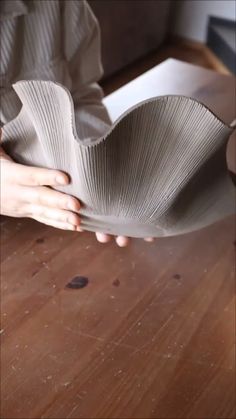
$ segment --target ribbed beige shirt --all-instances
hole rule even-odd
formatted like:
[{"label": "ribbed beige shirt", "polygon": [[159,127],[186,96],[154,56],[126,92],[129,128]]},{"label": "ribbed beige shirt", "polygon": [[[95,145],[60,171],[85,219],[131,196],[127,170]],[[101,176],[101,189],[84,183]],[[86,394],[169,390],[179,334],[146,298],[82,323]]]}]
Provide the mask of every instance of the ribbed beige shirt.
[{"label": "ribbed beige shirt", "polygon": [[21,108],[21,103],[11,85],[20,80],[50,80],[58,82],[68,88],[72,95],[75,107],[76,124],[78,136],[82,139],[89,137],[99,137],[107,130],[110,120],[106,109],[102,103],[102,91],[97,82],[101,77],[103,72],[100,55],[100,32],[98,23],[87,2],[83,0],[68,0],[64,1],[54,0],[32,0],[28,1],[14,0],[2,0],[0,5],[1,9],[0,32],[1,39],[0,52],[0,72],[1,76],[0,95],[0,120],[2,125],[16,117]]}]

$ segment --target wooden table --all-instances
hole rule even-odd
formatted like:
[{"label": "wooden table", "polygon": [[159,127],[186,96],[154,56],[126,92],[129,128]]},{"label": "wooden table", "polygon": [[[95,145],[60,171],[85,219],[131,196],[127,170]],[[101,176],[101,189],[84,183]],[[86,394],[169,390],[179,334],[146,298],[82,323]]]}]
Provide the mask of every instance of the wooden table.
[{"label": "wooden table", "polygon": [[[134,239],[128,248],[120,249],[114,243],[103,245],[96,242],[94,235],[87,233],[62,232],[30,220],[2,219],[2,250],[1,255],[2,285],[2,353],[2,418],[182,418],[235,418],[234,338],[235,316],[234,250],[234,219],[231,217],[200,231],[187,235],[157,240],[153,245]],[[106,98],[105,102],[114,118],[133,102],[143,98],[168,93],[179,93],[199,98],[228,123],[234,118],[234,79],[173,60],[168,60]],[[66,288],[66,284],[77,274],[90,278],[87,287],[77,290]]]}]

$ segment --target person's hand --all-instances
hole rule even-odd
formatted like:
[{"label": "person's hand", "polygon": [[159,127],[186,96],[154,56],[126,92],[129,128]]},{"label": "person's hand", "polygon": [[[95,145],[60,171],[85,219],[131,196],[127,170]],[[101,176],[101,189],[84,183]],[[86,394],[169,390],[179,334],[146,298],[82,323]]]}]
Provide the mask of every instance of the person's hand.
[{"label": "person's hand", "polygon": [[14,162],[1,149],[1,185],[0,204],[1,214],[16,217],[29,217],[41,222],[57,228],[72,230],[77,230],[80,223],[80,219],[78,213],[80,206],[79,201],[75,198],[66,194],[54,190],[49,187],[70,183],[67,175],[60,171],[41,168],[29,167]]},{"label": "person's hand", "polygon": [[[81,231],[80,226],[80,219],[78,214],[80,207],[78,199],[66,194],[53,190],[51,187],[59,185],[65,185],[69,183],[69,177],[64,173],[57,170],[40,168],[25,166],[14,162],[4,151],[0,146],[1,175],[0,196],[0,214],[15,217],[29,217],[43,223],[54,227],[68,230]],[[97,232],[96,237],[100,243],[106,243],[110,241],[112,236],[103,233]],[[123,247],[127,246],[129,242],[128,237],[118,236],[115,239],[118,246]],[[153,238],[146,238],[145,241],[153,241]]]},{"label": "person's hand", "polygon": [[[101,243],[107,243],[111,241],[112,237],[111,235],[106,234],[98,232],[97,231],[96,236],[97,240]],[[119,247],[125,247],[129,244],[130,240],[130,238],[122,236],[118,236],[114,238],[116,242]],[[149,242],[153,242],[154,240],[154,238],[150,237],[148,237],[144,239],[144,241]]]},{"label": "person's hand", "polygon": [[[60,185],[65,185],[69,183],[69,177],[64,173],[56,170],[32,167],[26,166],[16,163],[7,156],[1,148],[0,154],[1,166],[1,182],[0,207],[2,215],[17,217],[29,217],[43,223],[57,228],[69,230],[81,231],[79,226],[80,220],[78,213],[80,206],[79,200],[69,195],[54,190],[49,187]],[[123,247],[128,246],[129,240],[127,237],[120,236],[115,239],[118,246]],[[101,233],[96,233],[97,240],[102,243],[106,243],[111,240],[111,236]],[[153,239],[145,239],[149,242]]]}]

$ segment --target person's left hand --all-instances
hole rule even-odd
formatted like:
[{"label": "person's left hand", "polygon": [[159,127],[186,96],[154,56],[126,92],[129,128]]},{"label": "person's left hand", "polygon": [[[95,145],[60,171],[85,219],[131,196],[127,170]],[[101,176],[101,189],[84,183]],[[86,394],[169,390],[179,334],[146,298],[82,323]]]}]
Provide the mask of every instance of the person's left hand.
[{"label": "person's left hand", "polygon": [[[1,177],[1,202],[0,204],[1,214],[16,217],[29,217],[44,223],[58,228],[81,231],[78,211],[80,207],[79,201],[73,197],[52,190],[44,185],[49,185],[54,186],[56,175],[60,176],[64,184],[69,183],[69,177],[65,174],[54,170],[31,167],[21,165],[15,162],[8,156],[0,145]],[[107,243],[111,240],[112,236],[98,232],[94,234],[100,243]],[[114,238],[119,247],[126,247],[129,243],[129,238],[122,236],[118,236]],[[145,241],[152,242],[154,238],[146,238]],[[67,204],[70,204],[71,211],[67,209]],[[0,127],[0,143],[2,131]]]}]

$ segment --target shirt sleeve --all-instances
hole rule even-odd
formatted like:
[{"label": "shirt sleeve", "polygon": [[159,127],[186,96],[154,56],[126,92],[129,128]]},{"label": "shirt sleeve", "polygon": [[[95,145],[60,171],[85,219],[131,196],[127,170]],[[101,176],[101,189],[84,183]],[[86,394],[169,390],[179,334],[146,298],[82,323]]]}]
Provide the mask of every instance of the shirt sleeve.
[{"label": "shirt sleeve", "polygon": [[86,1],[78,1],[71,0],[64,2],[63,17],[64,22],[63,31],[63,43],[65,59],[67,63],[71,82],[71,94],[74,102],[75,110],[75,120],[78,135],[80,139],[91,138],[97,138],[105,134],[111,124],[110,118],[106,108],[102,102],[103,92],[97,82],[101,78],[103,71],[101,60],[100,41],[100,30],[99,25],[91,9]]}]

